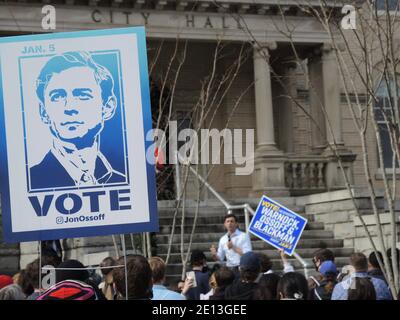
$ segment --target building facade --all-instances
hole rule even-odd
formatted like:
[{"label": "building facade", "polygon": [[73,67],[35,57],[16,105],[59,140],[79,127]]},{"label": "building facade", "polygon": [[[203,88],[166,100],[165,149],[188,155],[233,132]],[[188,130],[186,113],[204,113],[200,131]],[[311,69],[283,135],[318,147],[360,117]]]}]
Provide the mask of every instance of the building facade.
[{"label": "building facade", "polygon": [[[331,35],[317,20],[299,6],[299,1],[285,1],[285,5],[278,5],[279,1],[263,0],[198,0],[112,0],[0,1],[0,36],[7,36],[36,33],[145,26],[148,39],[149,65],[151,77],[161,94],[168,92],[166,100],[160,99],[167,107],[171,106],[171,115],[167,120],[175,120],[187,127],[243,129],[255,129],[254,167],[252,174],[237,175],[233,164],[199,166],[199,170],[216,190],[230,199],[259,197],[262,193],[272,197],[294,197],[345,189],[345,180],[337,158],[339,156],[349,182],[353,187],[362,188],[368,186],[365,178],[361,144],[348,107]],[[382,185],[382,172],[378,158],[375,135],[371,132],[367,137],[367,147],[376,152],[370,153],[369,162],[375,185]],[[339,193],[320,198],[313,196],[299,199],[304,205],[322,202],[347,201],[350,196]],[[41,10],[49,3],[56,8],[56,30],[45,30],[49,12]],[[327,10],[340,21],[343,5],[335,1],[327,1]],[[348,214],[343,221],[334,221],[330,226],[342,239],[340,224],[353,224],[353,218]],[[191,176],[187,189],[190,198],[196,197],[195,179]],[[320,11],[320,1],[305,1],[313,9]],[[324,223],[328,218],[325,210],[315,211]],[[353,236],[349,236],[348,247],[356,247]],[[227,82],[218,94],[217,89],[224,78]],[[207,112],[201,116],[202,106]],[[205,198],[211,196],[206,193],[201,196]]]}]

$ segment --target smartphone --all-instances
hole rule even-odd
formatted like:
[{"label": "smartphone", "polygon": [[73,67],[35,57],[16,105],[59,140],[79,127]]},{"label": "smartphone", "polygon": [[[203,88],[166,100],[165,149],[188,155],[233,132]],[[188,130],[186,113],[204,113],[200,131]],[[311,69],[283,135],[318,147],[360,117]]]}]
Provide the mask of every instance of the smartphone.
[{"label": "smartphone", "polygon": [[196,277],[195,276],[195,272],[193,271],[188,271],[190,272],[186,272],[186,277],[190,279],[193,279],[193,287],[197,287]]}]

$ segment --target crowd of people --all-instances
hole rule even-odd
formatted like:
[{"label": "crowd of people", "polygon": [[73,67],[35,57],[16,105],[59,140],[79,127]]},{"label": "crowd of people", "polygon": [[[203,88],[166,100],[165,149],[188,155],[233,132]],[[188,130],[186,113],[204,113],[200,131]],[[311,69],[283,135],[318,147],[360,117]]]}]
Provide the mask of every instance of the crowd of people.
[{"label": "crowd of people", "polygon": [[[211,246],[211,256],[215,263],[210,269],[204,251],[192,250],[190,260],[191,269],[186,274],[186,278],[176,284],[166,284],[166,262],[160,257],[145,258],[141,255],[129,255],[115,259],[109,256],[98,265],[101,275],[92,268],[86,268],[79,260],[61,260],[58,254],[50,249],[42,252],[42,257],[31,262],[22,270],[14,276],[0,275],[0,300],[138,300],[142,299],[163,300],[392,300],[399,299],[399,296],[393,297],[383,273],[379,266],[377,255],[373,251],[368,257],[360,252],[353,253],[349,258],[349,264],[338,270],[333,252],[325,247],[314,252],[312,261],[315,267],[315,274],[307,279],[302,273],[296,271],[283,252],[280,252],[283,270],[273,270],[272,260],[265,253],[252,251],[250,238],[246,233],[239,231],[236,217],[228,214],[223,221],[227,232],[219,241],[218,248]],[[40,275],[40,266],[52,266],[56,269],[54,283],[45,290],[42,284],[43,280]],[[379,253],[381,261],[383,254]]]}]

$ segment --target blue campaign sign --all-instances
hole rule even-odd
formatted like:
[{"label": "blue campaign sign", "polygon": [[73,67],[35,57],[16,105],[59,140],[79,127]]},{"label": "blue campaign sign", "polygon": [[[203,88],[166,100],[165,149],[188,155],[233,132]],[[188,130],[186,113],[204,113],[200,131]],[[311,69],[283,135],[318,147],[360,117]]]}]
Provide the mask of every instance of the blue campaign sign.
[{"label": "blue campaign sign", "polygon": [[143,27],[62,33],[0,38],[0,181],[1,203],[5,241],[12,242],[43,240],[124,233],[158,231],[158,224],[154,164],[154,159],[148,159],[146,152],[151,143],[145,140],[146,134],[152,127],[145,32]]},{"label": "blue campaign sign", "polygon": [[307,219],[306,219],[287,208],[263,195],[249,227],[250,232],[278,249],[283,249],[288,255],[292,255],[295,249],[307,222]]}]

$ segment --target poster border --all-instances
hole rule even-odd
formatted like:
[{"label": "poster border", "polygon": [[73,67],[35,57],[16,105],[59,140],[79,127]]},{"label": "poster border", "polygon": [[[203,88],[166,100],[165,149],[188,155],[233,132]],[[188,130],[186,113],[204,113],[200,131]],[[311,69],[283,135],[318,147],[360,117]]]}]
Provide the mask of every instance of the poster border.
[{"label": "poster border", "polygon": [[[129,233],[152,232],[157,232],[159,228],[157,209],[156,185],[155,176],[155,168],[147,158],[146,160],[147,192],[148,196],[149,222],[87,227],[56,229],[52,229],[18,232],[12,232],[10,197],[8,169],[7,148],[7,142],[5,122],[5,116],[2,78],[1,59],[0,55],[0,161],[3,165],[0,165],[0,183],[2,219],[4,233],[3,238],[6,243],[11,243],[27,241],[50,240],[78,237],[97,236]],[[145,28],[143,27],[130,27],[128,28],[123,28],[96,30],[56,33],[51,33],[35,35],[4,37],[0,37],[0,44],[30,41],[37,41],[53,39],[63,39],[83,37],[91,37],[112,35],[135,34],[137,38],[137,42],[142,110],[144,137],[148,131],[152,129],[152,120],[150,102],[150,95],[149,86]],[[145,156],[152,142],[144,139],[144,144]]]}]

